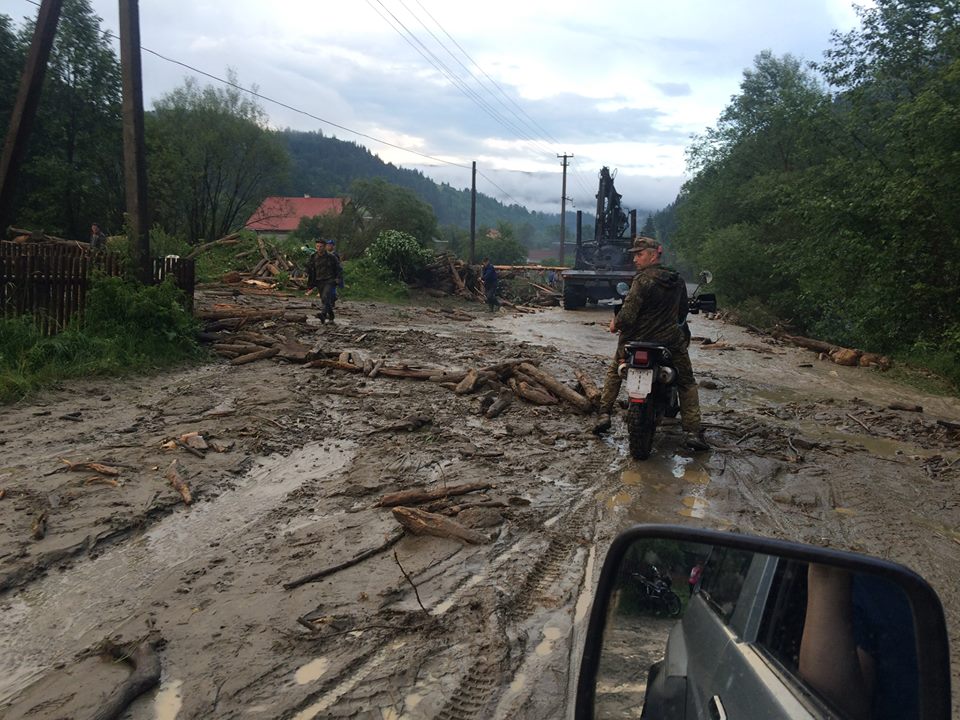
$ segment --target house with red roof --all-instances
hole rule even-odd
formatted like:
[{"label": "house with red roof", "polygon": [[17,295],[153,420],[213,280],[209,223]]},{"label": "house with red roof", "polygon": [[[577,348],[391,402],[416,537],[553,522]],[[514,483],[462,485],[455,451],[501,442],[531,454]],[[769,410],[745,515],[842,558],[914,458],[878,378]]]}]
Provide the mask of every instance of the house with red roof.
[{"label": "house with red roof", "polygon": [[346,200],[342,198],[314,198],[306,195],[302,197],[290,197],[272,196],[266,198],[252,215],[245,225],[247,229],[253,230],[259,235],[278,237],[289,235],[297,228],[301,219],[327,214],[339,215],[342,211]]}]

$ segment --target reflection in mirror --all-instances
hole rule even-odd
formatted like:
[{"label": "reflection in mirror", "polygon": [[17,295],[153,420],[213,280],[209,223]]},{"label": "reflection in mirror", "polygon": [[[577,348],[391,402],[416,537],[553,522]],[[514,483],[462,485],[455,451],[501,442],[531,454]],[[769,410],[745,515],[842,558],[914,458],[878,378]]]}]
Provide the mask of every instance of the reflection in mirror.
[{"label": "reflection in mirror", "polygon": [[635,541],[624,556],[608,613],[595,688],[595,718],[914,718],[918,718],[919,683],[913,615],[908,596],[897,583],[883,576],[730,548],[663,539]]}]

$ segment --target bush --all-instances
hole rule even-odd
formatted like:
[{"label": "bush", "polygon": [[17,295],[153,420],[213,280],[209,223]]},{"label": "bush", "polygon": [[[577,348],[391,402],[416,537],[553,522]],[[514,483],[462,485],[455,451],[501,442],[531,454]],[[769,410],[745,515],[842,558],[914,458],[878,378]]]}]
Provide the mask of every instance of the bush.
[{"label": "bush", "polygon": [[345,288],[340,292],[341,296],[354,300],[373,300],[389,302],[402,302],[408,299],[409,293],[407,286],[393,276],[391,272],[366,257],[357,260],[343,262]]},{"label": "bush", "polygon": [[88,294],[83,326],[75,325],[54,337],[44,337],[37,330],[31,317],[21,317],[0,321],[0,402],[14,401],[33,391],[65,378],[99,375],[116,375],[168,366],[202,356],[195,339],[197,323],[182,305],[182,294],[171,282],[149,287],[114,277],[96,277]]},{"label": "bush", "polygon": [[418,277],[425,267],[433,258],[432,252],[421,246],[412,235],[396,230],[382,231],[365,252],[364,256],[373,263],[387,270],[394,278],[407,282],[412,281]]}]

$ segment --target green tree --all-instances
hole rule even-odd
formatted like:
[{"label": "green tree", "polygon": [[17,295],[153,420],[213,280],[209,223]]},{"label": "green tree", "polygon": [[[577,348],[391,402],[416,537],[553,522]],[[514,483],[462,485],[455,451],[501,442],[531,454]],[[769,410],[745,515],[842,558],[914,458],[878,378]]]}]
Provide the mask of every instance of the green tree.
[{"label": "green tree", "polygon": [[[15,213],[18,222],[69,237],[87,239],[91,221],[98,222],[110,231],[121,230],[123,201],[120,69],[109,36],[100,29],[101,18],[95,15],[88,0],[65,0],[45,76],[41,100],[23,168],[18,178]],[[21,50],[15,57],[22,58],[32,39],[36,22],[28,21],[21,29],[18,40]],[[10,38],[0,31],[0,43],[5,52]],[[13,58],[5,58],[0,64],[0,72],[10,72],[4,69]]]},{"label": "green tree", "polygon": [[[190,243],[219,238],[241,227],[268,194],[283,181],[290,160],[281,141],[267,126],[267,115],[255,101],[236,88],[200,87],[194,79],[188,78],[183,85],[158,100],[147,119],[148,165],[151,201],[155,209],[156,222],[168,232],[186,237]],[[228,75],[232,83],[238,82],[232,70]]]},{"label": "green tree", "polygon": [[414,192],[406,188],[391,184],[379,177],[354,181],[350,189],[351,203],[361,219],[361,232],[365,246],[385,230],[397,230],[413,237],[424,247],[437,234],[437,224],[435,215],[430,205],[420,200]]}]

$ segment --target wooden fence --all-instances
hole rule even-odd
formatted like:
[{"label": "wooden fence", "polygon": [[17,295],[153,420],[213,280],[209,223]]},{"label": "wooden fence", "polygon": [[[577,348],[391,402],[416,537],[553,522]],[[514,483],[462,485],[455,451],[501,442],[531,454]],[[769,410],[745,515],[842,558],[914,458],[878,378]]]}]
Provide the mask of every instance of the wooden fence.
[{"label": "wooden fence", "polygon": [[[91,276],[96,270],[110,276],[122,276],[126,269],[122,257],[109,253],[92,254],[83,248],[66,245],[0,242],[0,317],[11,317],[29,314],[34,316],[38,326],[44,334],[53,335],[82,316]],[[177,258],[155,258],[152,262],[152,283],[159,283],[169,276],[185,294],[191,312],[195,281],[193,260]]]}]

